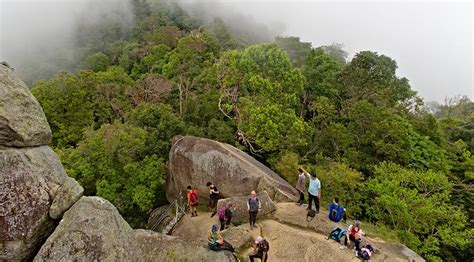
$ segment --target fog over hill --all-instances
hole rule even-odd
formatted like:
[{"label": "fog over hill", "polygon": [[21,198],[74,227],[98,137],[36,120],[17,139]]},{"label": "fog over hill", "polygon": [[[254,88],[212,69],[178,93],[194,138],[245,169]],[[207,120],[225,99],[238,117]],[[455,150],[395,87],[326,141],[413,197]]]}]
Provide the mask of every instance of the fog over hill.
[{"label": "fog over hill", "polygon": [[[293,35],[301,37],[303,41],[312,42],[314,47],[334,43],[343,43],[351,58],[357,51],[370,50],[388,55],[397,61],[400,75],[409,79],[413,89],[428,101],[434,100],[443,103],[445,96],[466,95],[472,99],[474,95],[473,81],[472,20],[473,5],[470,1],[452,2],[424,2],[412,3],[403,1],[394,3],[386,2],[369,2],[273,1],[237,1],[216,0],[212,1],[168,1],[178,4],[189,13],[209,22],[216,16],[222,18],[233,32],[246,32],[261,41],[267,41],[278,35]],[[77,32],[84,27],[93,27],[99,23],[118,22],[124,34],[130,29],[133,19],[130,0],[42,0],[38,1],[26,0],[0,0],[0,59],[11,63],[23,77],[35,79],[35,75],[30,73],[32,67],[41,67],[52,74],[59,70],[72,70],[81,51],[67,52],[70,48],[78,46]],[[53,54],[63,53],[60,58]],[[45,63],[46,59],[54,62]]]}]

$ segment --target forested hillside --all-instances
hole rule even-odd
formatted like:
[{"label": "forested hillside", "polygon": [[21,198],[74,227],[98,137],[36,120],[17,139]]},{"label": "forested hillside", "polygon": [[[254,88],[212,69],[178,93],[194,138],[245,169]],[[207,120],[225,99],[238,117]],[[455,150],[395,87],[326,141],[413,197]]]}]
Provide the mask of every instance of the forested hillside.
[{"label": "forested hillside", "polygon": [[301,165],[318,174],[322,182],[322,201],[326,204],[335,196],[341,198],[351,219],[356,218],[375,223],[382,230],[393,230],[400,240],[429,260],[465,261],[473,256],[474,182],[474,103],[467,98],[452,99],[445,105],[434,107],[425,105],[411,88],[408,79],[398,76],[396,61],[384,55],[369,51],[360,51],[349,61],[341,45],[314,47],[296,37],[278,37],[274,41],[261,43],[250,35],[234,34],[218,17],[209,23],[188,15],[176,5],[133,0],[135,18],[133,27],[125,32],[113,23],[83,28],[78,36],[81,61],[71,73],[61,72],[48,80],[37,82],[31,90],[43,107],[53,132],[53,145],[70,175],[84,187],[85,195],[98,195],[111,201],[133,227],[142,227],[152,209],[165,203],[164,188],[171,138],[175,135],[191,135],[208,138],[231,144],[249,153],[270,167],[290,182],[295,183],[297,166]]}]

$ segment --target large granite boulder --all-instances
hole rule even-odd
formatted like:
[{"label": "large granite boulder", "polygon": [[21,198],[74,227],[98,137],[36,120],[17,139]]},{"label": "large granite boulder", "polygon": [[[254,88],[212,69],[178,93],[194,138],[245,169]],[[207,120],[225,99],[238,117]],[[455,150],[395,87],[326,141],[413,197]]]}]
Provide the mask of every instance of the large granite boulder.
[{"label": "large granite boulder", "polygon": [[23,147],[45,145],[51,143],[51,131],[42,109],[39,103],[33,96],[26,85],[18,78],[10,68],[0,64],[0,146]]},{"label": "large granite boulder", "polygon": [[271,199],[278,202],[291,201],[297,201],[297,191],[282,178],[267,167],[244,152],[230,145],[218,142],[213,140],[188,136],[176,136],[173,140],[172,147],[170,151],[170,158],[169,175],[167,181],[167,197],[170,202],[175,199],[180,191],[185,191],[187,185],[190,184],[197,188],[200,193],[200,199],[204,200],[208,199],[208,189],[206,186],[207,181],[212,181],[219,189],[222,197],[240,196],[247,195],[253,190],[258,191],[267,191]]},{"label": "large granite boulder", "polygon": [[182,239],[147,230],[133,230],[120,215],[115,207],[109,202],[99,197],[82,197],[64,214],[63,218],[56,229],[39,251],[33,261],[236,261],[230,252],[218,252],[208,251],[204,242],[191,239]]},{"label": "large granite boulder", "polygon": [[56,224],[55,220],[60,218],[64,212],[78,200],[82,194],[83,190],[75,180],[68,177],[58,157],[50,147],[46,146],[51,140],[51,131],[39,103],[32,95],[26,85],[16,77],[12,70],[0,64],[0,261],[21,261],[30,259],[53,230]]},{"label": "large granite boulder", "polygon": [[28,259],[54,228],[54,219],[59,218],[82,194],[83,190],[76,181],[67,176],[56,154],[47,146],[27,148],[8,148],[0,149],[0,260],[19,260]]},{"label": "large granite boulder", "polygon": [[[218,202],[218,210],[223,206],[229,203],[233,203],[233,215],[232,222],[236,224],[240,224],[244,222],[248,222],[249,217],[248,213],[247,204],[247,200],[249,196],[235,196],[237,197],[232,197],[224,199],[220,199]],[[275,211],[276,207],[274,202],[270,198],[267,192],[264,191],[257,194],[258,197],[261,203],[261,211],[257,213],[257,218],[265,215]]]}]

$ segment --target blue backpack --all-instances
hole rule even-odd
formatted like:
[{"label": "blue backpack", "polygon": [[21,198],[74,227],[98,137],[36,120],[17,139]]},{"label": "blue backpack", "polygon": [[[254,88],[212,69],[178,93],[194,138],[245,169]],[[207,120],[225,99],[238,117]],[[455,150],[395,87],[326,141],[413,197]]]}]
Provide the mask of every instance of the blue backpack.
[{"label": "blue backpack", "polygon": [[339,222],[341,219],[342,214],[344,210],[344,207],[340,206],[342,205],[337,205],[333,203],[331,203],[329,207],[329,219],[334,222]]},{"label": "blue backpack", "polygon": [[345,236],[347,231],[341,228],[337,227],[332,230],[328,238],[332,239],[338,242],[341,242],[342,238]]}]

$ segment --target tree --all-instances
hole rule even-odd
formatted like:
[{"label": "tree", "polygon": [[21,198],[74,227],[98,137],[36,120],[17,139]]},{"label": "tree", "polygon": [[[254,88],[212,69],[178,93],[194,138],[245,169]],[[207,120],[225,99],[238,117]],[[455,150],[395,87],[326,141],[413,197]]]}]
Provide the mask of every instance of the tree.
[{"label": "tree", "polygon": [[389,57],[368,51],[363,51],[356,54],[352,61],[343,68],[341,75],[341,81],[343,85],[343,94],[346,99],[344,108],[344,113],[362,98],[373,104],[391,107],[395,106],[399,102],[406,101],[414,96],[416,92],[411,90],[410,86],[406,78],[397,78],[396,73],[397,65],[395,61]]},{"label": "tree", "polygon": [[294,67],[303,67],[311,50],[312,50],[312,46],[310,42],[301,42],[299,37],[293,37],[295,36],[287,37],[283,37],[279,36],[275,38],[275,43],[281,48],[286,51]]},{"label": "tree", "polygon": [[452,186],[445,175],[430,170],[426,171],[413,171],[391,163],[382,163],[376,167],[374,176],[368,180],[366,191],[367,198],[367,215],[372,219],[384,222],[401,231],[401,236],[411,248],[434,260],[439,253],[441,244],[447,246],[457,246],[462,249],[469,244],[469,240],[461,236],[474,230],[465,228],[466,218],[461,209],[448,205]]},{"label": "tree", "polygon": [[84,195],[98,195],[112,202],[128,222],[134,227],[143,227],[149,214],[164,190],[166,167],[163,160],[152,154],[146,154],[146,133],[143,129],[124,124],[116,123],[103,125],[98,131],[89,131],[85,139],[74,149],[69,149],[64,152],[62,160],[69,175],[75,178],[84,188]]},{"label": "tree", "polygon": [[324,96],[335,102],[339,96],[341,87],[338,81],[339,74],[341,73],[342,65],[328,55],[321,49],[317,49],[310,52],[303,68],[303,74],[305,75],[307,82],[303,98],[303,103],[308,107],[317,96]]},{"label": "tree", "polygon": [[320,47],[325,53],[331,57],[336,61],[341,64],[345,64],[348,56],[348,54],[347,52],[343,50],[344,45],[339,43],[333,43],[330,45],[322,46]]},{"label": "tree", "polygon": [[91,70],[95,72],[104,71],[108,70],[107,69],[110,65],[110,58],[103,53],[102,52],[98,52],[88,56],[87,58],[80,63],[79,68],[80,69],[87,69]]}]

